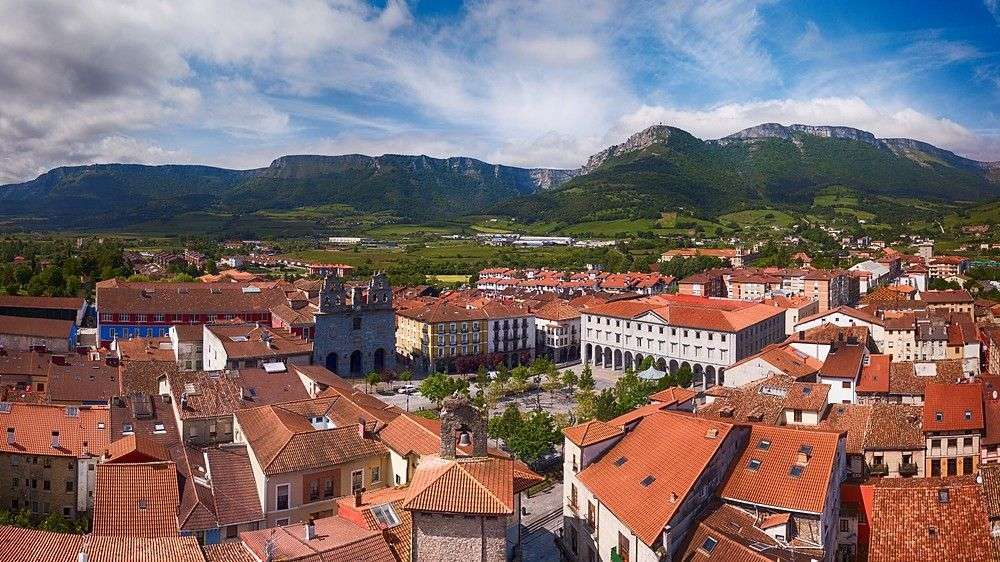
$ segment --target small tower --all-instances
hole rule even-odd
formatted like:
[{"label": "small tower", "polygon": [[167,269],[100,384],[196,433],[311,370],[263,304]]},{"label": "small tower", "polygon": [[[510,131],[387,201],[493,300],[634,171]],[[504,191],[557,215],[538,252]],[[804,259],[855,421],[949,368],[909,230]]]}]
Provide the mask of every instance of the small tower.
[{"label": "small tower", "polygon": [[368,293],[368,304],[373,307],[388,308],[392,308],[392,292],[386,275],[382,272],[378,272],[373,276],[369,282]]},{"label": "small tower", "polygon": [[323,286],[320,293],[320,313],[331,313],[344,306],[346,298],[346,292],[340,277],[336,275],[327,275],[324,279]]},{"label": "small tower", "polygon": [[472,405],[466,396],[454,395],[444,400],[440,416],[441,422],[441,446],[440,457],[447,459],[455,459],[457,450],[457,433],[471,433],[471,437],[473,449],[471,456],[477,458],[487,458],[487,441],[486,424],[480,411]]}]

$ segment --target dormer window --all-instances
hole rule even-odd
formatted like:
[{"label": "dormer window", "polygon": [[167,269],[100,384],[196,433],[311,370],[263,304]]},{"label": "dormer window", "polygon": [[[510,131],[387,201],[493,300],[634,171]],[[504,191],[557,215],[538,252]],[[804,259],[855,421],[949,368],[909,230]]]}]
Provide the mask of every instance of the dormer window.
[{"label": "dormer window", "polygon": [[756,447],[760,450],[764,450],[765,451],[769,449],[771,445],[770,441],[765,439],[761,439]]},{"label": "dormer window", "polygon": [[934,415],[935,419],[935,421],[939,422],[943,421],[943,412],[939,411],[936,411]]},{"label": "dormer window", "polygon": [[627,458],[623,456],[624,457],[620,457],[613,462],[614,466],[619,467],[626,463],[627,462]]},{"label": "dormer window", "polygon": [[964,415],[965,420],[968,421],[972,419],[972,414],[971,410],[965,410]]}]

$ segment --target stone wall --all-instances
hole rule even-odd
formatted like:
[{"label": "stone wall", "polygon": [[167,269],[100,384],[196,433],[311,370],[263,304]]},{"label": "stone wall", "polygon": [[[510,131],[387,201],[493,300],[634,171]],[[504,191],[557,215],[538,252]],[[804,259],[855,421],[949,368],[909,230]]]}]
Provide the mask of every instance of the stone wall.
[{"label": "stone wall", "polygon": [[480,560],[484,562],[505,562],[506,536],[506,518],[451,515],[421,512],[413,512],[414,538],[414,552],[418,561],[469,562]]}]

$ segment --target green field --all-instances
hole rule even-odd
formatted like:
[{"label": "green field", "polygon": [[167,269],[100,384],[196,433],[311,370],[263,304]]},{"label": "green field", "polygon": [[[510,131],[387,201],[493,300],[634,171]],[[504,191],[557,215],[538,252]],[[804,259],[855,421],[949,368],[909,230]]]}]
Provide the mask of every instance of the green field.
[{"label": "green field", "polygon": [[771,209],[755,209],[753,210],[741,211],[720,216],[719,220],[724,223],[731,222],[743,227],[752,226],[764,226],[775,225],[783,227],[788,227],[795,223],[796,219],[792,216],[784,212]]},{"label": "green field", "polygon": [[430,281],[435,281],[445,283],[468,283],[471,278],[471,275],[427,275],[427,279]]},{"label": "green field", "polygon": [[610,237],[634,235],[640,232],[648,232],[654,229],[657,221],[650,219],[620,219],[616,220],[584,222],[565,227],[559,230],[569,236],[592,235],[598,237]]}]

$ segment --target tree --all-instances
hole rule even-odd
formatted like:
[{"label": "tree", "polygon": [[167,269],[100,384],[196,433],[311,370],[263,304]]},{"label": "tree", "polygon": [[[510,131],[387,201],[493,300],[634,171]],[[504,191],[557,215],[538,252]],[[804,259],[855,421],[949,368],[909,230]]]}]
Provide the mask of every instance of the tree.
[{"label": "tree", "polygon": [[607,421],[619,415],[618,404],[615,394],[614,389],[608,388],[595,395],[593,407],[593,418],[603,421]]},{"label": "tree", "polygon": [[382,383],[389,384],[391,389],[391,383],[395,380],[396,376],[394,372],[387,369],[379,373],[379,378]]},{"label": "tree", "polygon": [[488,434],[494,438],[503,440],[506,443],[519,429],[522,424],[522,418],[521,413],[516,404],[509,404],[500,416],[496,416],[489,420],[488,427]]},{"label": "tree", "polygon": [[693,373],[690,367],[682,366],[672,377],[672,386],[678,386],[686,388],[691,386],[693,379]]},{"label": "tree", "polygon": [[560,433],[555,424],[553,418],[547,411],[530,412],[523,417],[521,424],[505,442],[508,448],[520,459],[529,463],[533,462],[545,454],[551,452],[554,446],[560,439]]},{"label": "tree", "polygon": [[413,379],[413,373],[407,369],[397,374],[397,379],[405,384],[409,382]]},{"label": "tree", "polygon": [[433,401],[439,407],[445,398],[457,393],[468,393],[468,382],[461,378],[453,378],[448,376],[443,373],[437,372],[429,376],[422,381],[420,385],[420,393],[424,396]]},{"label": "tree", "polygon": [[640,378],[630,370],[626,370],[622,377],[616,382],[614,391],[616,399],[618,415],[630,411],[635,408],[646,403],[651,392],[651,386]]},{"label": "tree", "polygon": [[379,383],[380,379],[379,373],[375,371],[371,371],[366,375],[365,380],[368,387],[368,393],[372,392],[370,387],[375,386]]},{"label": "tree", "polygon": [[501,363],[496,370],[495,380],[500,383],[503,384],[507,383],[511,378],[511,374],[510,370],[505,363]]},{"label": "tree", "polygon": [[579,379],[575,372],[571,369],[567,369],[562,375],[563,383],[570,391],[573,391],[577,385],[579,381]]},{"label": "tree", "polygon": [[586,364],[583,369],[579,378],[578,385],[581,390],[593,390],[596,385],[592,370],[589,364]]},{"label": "tree", "polygon": [[46,531],[65,533],[73,530],[73,524],[57,513],[52,513],[42,520],[38,526],[38,529]]},{"label": "tree", "polygon": [[577,405],[575,409],[576,422],[580,423],[597,418],[596,401],[596,396],[593,390],[587,390],[581,390],[577,393],[576,398]]},{"label": "tree", "polygon": [[645,356],[639,366],[638,371],[642,372],[649,368],[653,366],[654,359],[653,356]]}]

